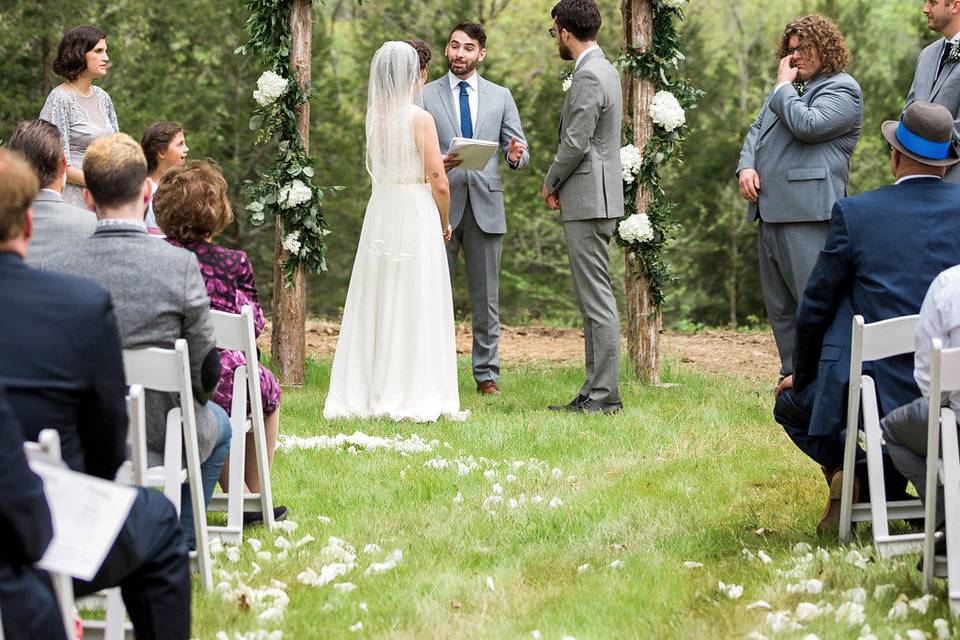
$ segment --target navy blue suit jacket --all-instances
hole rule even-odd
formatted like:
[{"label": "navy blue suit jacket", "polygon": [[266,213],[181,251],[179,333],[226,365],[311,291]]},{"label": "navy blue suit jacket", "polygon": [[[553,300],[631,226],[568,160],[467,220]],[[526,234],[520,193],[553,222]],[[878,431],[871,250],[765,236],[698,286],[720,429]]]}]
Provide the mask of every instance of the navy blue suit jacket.
[{"label": "navy blue suit jacket", "polygon": [[35,440],[43,428],[56,428],[60,434],[63,458],[72,469],[111,480],[126,457],[127,420],[125,403],[126,387],[122,361],[120,337],[110,296],[104,288],[90,280],[40,271],[26,266],[17,254],[0,251],[0,385],[6,388],[10,403],[28,439]]},{"label": "navy blue suit jacket", "polygon": [[[960,185],[931,178],[917,178],[837,201],[833,208],[827,240],[809,281],[798,310],[797,339],[794,368],[795,387],[801,389],[810,384],[819,385],[810,425],[810,435],[838,434],[845,426],[852,315],[861,314],[867,323],[918,313],[929,285],[942,270],[960,263]],[[881,416],[921,395],[913,379],[913,356],[905,355],[866,365],[863,370],[876,380]]]}]

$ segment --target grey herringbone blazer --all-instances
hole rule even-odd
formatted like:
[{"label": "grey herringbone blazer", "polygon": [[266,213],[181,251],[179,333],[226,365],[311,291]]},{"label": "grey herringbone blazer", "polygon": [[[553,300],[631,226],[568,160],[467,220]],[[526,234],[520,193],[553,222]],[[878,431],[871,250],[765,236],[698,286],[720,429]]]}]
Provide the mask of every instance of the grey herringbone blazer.
[{"label": "grey herringbone blazer", "polygon": [[[451,170],[448,174],[451,196],[449,216],[451,226],[456,228],[461,221],[468,196],[477,225],[486,233],[501,234],[506,232],[505,211],[499,161],[500,156],[505,157],[511,137],[516,137],[519,142],[526,144],[517,107],[509,89],[483,79],[478,73],[478,110],[474,139],[499,142],[503,153],[495,153],[481,171]],[[424,108],[433,116],[437,129],[441,152],[446,154],[453,137],[461,137],[460,124],[449,83],[449,73],[424,86],[422,93]],[[525,150],[515,169],[521,169],[527,166],[530,157],[529,150]]]},{"label": "grey herringbone blazer", "polygon": [[31,207],[33,214],[33,231],[26,257],[26,264],[38,268],[46,258],[63,249],[74,245],[92,235],[96,228],[97,221],[94,213],[77,207],[64,201],[61,195],[49,189],[43,189],[38,194]]},{"label": "grey herringbone blazer", "polygon": [[[117,221],[107,226],[102,226],[88,239],[45,260],[40,266],[45,270],[86,277],[98,282],[111,293],[124,349],[149,347],[172,348],[176,339],[183,338],[188,342],[192,383],[195,399],[200,457],[202,461],[209,456],[217,438],[219,428],[215,418],[205,406],[209,395],[200,386],[202,364],[215,345],[209,298],[194,254],[148,235],[144,227],[131,223]],[[178,403],[175,394],[148,392],[146,399],[148,459],[151,465],[162,464],[167,412]]]},{"label": "grey herringbone blazer", "polygon": [[624,210],[623,187],[620,157],[623,104],[620,74],[606,59],[601,50],[597,49],[586,54],[573,75],[572,84],[566,95],[562,108],[558,150],[543,182],[550,193],[559,193],[562,221],[566,221],[622,217]]},{"label": "grey herringbone blazer", "polygon": [[802,97],[790,83],[773,90],[767,97],[759,115],[748,131],[741,153],[737,174],[747,167],[756,170],[760,177],[759,201],[748,205],[748,219],[753,220],[758,217],[769,223],[829,221],[834,202],[847,195],[850,159],[860,135],[862,126],[863,100],[860,86],[850,75],[841,72],[830,76],[822,75],[807,83]]},{"label": "grey herringbone blazer", "polygon": [[[904,110],[913,103],[919,101],[932,102],[946,107],[955,118],[954,136],[955,144],[960,138],[960,68],[960,64],[947,61],[938,79],[937,71],[945,40],[941,38],[925,48],[919,56],[913,81],[905,101]],[[947,168],[946,181],[960,183],[960,164]]]}]

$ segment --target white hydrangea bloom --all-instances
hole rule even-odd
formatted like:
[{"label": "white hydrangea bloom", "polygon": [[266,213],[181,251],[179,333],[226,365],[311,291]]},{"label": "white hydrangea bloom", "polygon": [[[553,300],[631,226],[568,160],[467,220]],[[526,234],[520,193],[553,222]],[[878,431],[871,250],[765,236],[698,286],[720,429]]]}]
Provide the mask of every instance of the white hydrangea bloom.
[{"label": "white hydrangea bloom", "polygon": [[657,92],[654,97],[651,106],[650,114],[654,123],[662,127],[669,132],[674,130],[684,125],[686,121],[684,111],[677,99],[671,92],[662,90]]},{"label": "white hydrangea bloom", "polygon": [[284,237],[281,245],[288,251],[294,254],[298,254],[301,248],[300,235],[300,230],[291,233]]},{"label": "white hydrangea bloom", "polygon": [[281,189],[278,200],[281,208],[288,209],[293,208],[311,200],[313,196],[312,190],[305,183],[300,180],[295,180]]},{"label": "white hydrangea bloom", "polygon": [[618,229],[620,237],[629,243],[633,243],[651,241],[654,237],[654,233],[648,215],[637,213],[626,218],[621,221]]},{"label": "white hydrangea bloom", "polygon": [[685,4],[686,0],[660,0],[664,7],[671,8],[682,8]]},{"label": "white hydrangea bloom", "polygon": [[253,96],[256,102],[262,106],[266,106],[272,103],[285,94],[289,83],[287,79],[271,71],[266,71],[260,77],[257,82],[257,90],[254,91]]},{"label": "white hydrangea bloom", "polygon": [[567,92],[572,86],[573,79],[572,75],[565,77],[562,81],[562,88],[564,92]]},{"label": "white hydrangea bloom", "polygon": [[621,161],[622,177],[624,182],[631,183],[634,181],[635,177],[640,171],[643,158],[642,153],[634,144],[629,144],[621,148],[620,153]]}]

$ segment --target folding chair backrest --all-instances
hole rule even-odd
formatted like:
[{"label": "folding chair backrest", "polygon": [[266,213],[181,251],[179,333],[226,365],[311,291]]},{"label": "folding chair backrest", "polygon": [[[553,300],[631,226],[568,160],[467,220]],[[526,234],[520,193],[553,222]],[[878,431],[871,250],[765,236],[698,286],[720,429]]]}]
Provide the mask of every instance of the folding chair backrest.
[{"label": "folding chair backrest", "polygon": [[960,391],[960,346],[948,349],[942,349],[935,353],[939,354],[940,366],[939,388],[940,392],[945,392]]},{"label": "folding chair backrest", "polygon": [[[913,353],[915,350],[917,315],[910,315],[862,325],[862,362],[869,362],[904,354]],[[862,321],[863,316],[856,316]]]},{"label": "folding chair backrest", "polygon": [[[128,384],[138,384],[147,389],[157,391],[178,393],[182,391],[180,382],[183,364],[183,357],[187,352],[186,340],[180,339],[175,342],[174,350],[157,348],[123,349],[123,359],[126,378]],[[187,358],[187,380],[189,380],[189,362]]]},{"label": "folding chair backrest", "polygon": [[248,317],[252,327],[252,311],[249,305],[245,305],[239,315],[213,310],[211,314],[213,321],[216,341],[219,348],[244,352],[247,347],[247,327]]}]

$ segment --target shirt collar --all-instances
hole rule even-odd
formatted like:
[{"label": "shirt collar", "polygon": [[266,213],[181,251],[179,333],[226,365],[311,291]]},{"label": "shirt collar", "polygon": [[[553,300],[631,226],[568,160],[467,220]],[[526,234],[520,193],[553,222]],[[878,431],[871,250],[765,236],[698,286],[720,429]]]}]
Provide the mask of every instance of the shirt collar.
[{"label": "shirt collar", "polygon": [[906,181],[914,179],[926,178],[931,179],[941,180],[943,179],[939,176],[928,174],[915,174],[913,175],[904,176],[896,181],[895,184],[898,185]]},{"label": "shirt collar", "polygon": [[126,230],[147,232],[147,228],[144,221],[125,219],[100,219],[97,223],[97,230],[106,229]]},{"label": "shirt collar", "polygon": [[[478,80],[479,76],[475,70],[470,77],[465,80],[469,87],[468,93],[471,89],[474,93],[478,91]],[[455,90],[459,91],[459,84],[462,80],[450,71],[449,70],[447,75],[451,90]]]},{"label": "shirt collar", "polygon": [[599,45],[593,43],[593,45],[584,50],[577,58],[575,64],[575,70],[579,67],[581,63],[587,54],[596,49],[600,49]]}]

